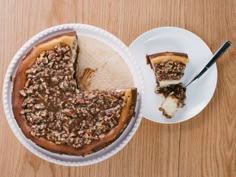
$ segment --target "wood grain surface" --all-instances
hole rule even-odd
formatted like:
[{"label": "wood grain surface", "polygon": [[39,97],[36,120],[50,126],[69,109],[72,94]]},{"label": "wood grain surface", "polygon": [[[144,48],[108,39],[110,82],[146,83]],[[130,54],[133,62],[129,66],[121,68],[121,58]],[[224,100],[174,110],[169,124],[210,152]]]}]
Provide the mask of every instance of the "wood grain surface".
[{"label": "wood grain surface", "polygon": [[207,107],[196,117],[183,123],[172,125],[162,125],[143,119],[140,127],[130,143],[121,151],[111,158],[95,165],[83,167],[65,167],[52,164],[38,158],[23,147],[13,134],[8,125],[4,114],[2,102],[0,108],[0,177],[7,177],[92,177],[98,176],[109,177],[192,177],[236,177],[236,171],[236,55],[236,0],[213,0],[209,1],[203,0],[122,0],[67,0],[56,0],[52,1],[48,0],[33,1],[29,0],[0,0],[0,73],[0,91],[2,92],[3,79],[9,63],[17,50],[31,37],[45,28],[58,24],[69,23],[85,23],[100,27],[114,34],[128,45],[139,35],[150,29],[162,26],[175,26],[185,28],[199,35],[209,46],[214,52],[225,39],[232,40],[233,46],[217,63],[218,71],[218,82],[216,91],[213,98]]}]

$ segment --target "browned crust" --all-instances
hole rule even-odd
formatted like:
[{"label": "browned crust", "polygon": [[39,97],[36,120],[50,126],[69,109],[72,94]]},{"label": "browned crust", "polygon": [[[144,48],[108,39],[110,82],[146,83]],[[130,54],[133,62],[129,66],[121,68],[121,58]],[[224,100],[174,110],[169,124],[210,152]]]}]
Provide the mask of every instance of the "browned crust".
[{"label": "browned crust", "polygon": [[41,137],[39,138],[35,137],[30,134],[30,128],[26,121],[20,113],[22,104],[24,100],[20,94],[19,91],[23,89],[26,81],[26,77],[25,72],[28,67],[32,65],[37,57],[42,51],[49,50],[58,43],[62,42],[67,44],[71,46],[76,35],[75,32],[67,33],[66,34],[60,35],[54,37],[50,40],[45,41],[33,47],[28,54],[24,57],[22,59],[14,79],[14,82],[12,96],[12,107],[15,118],[24,135],[38,145],[50,151],[59,153],[75,155],[85,155],[91,153],[100,149],[106,146],[115,140],[122,132],[133,115],[130,110],[135,108],[136,99],[137,95],[137,89],[125,89],[125,99],[126,103],[122,110],[118,125],[109,132],[100,136],[100,140],[92,142],[92,143],[83,147],[79,149],[73,148],[72,146],[64,145],[58,145]]},{"label": "browned crust", "polygon": [[147,64],[151,64],[151,68],[153,64],[157,64],[163,62],[170,61],[174,61],[181,62],[185,64],[189,63],[188,62],[188,55],[184,53],[174,52],[164,52],[160,53],[156,53],[151,55],[146,55],[146,62]]},{"label": "browned crust", "polygon": [[147,55],[151,58],[155,58],[159,56],[179,56],[183,57],[188,58],[188,55],[186,53],[174,52],[160,52],[162,53],[157,53],[149,55]]}]

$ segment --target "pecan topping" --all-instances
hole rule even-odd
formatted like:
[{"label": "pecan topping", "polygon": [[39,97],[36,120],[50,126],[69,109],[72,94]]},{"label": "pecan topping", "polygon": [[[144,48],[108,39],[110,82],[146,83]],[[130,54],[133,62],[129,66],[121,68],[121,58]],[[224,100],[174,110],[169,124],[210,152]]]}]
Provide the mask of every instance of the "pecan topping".
[{"label": "pecan topping", "polygon": [[27,80],[24,89],[20,91],[20,94],[24,100],[22,106],[21,114],[26,119],[28,124],[30,127],[31,136],[42,137],[57,144],[63,144],[72,146],[75,148],[79,148],[92,142],[99,139],[99,136],[109,131],[118,124],[121,111],[124,105],[124,91],[100,91],[96,90],[92,91],[85,91],[81,92],[78,90],[76,80],[73,75],[74,68],[71,60],[72,54],[70,47],[64,44],[58,44],[54,49],[42,52],[31,67],[25,71]]},{"label": "pecan topping", "polygon": [[170,61],[166,61],[168,62],[164,62],[157,64],[154,65],[155,71],[155,73],[157,81],[168,80],[178,80],[182,78],[184,74],[184,70],[186,66],[185,64],[178,62]]}]

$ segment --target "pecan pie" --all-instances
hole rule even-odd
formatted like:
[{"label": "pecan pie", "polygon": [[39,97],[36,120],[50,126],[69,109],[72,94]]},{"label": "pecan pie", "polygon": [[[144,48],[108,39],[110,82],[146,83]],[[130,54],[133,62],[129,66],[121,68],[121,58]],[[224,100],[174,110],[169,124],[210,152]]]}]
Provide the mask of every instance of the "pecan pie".
[{"label": "pecan pie", "polygon": [[134,114],[137,92],[136,88],[123,89],[119,90],[95,90],[91,91],[80,89],[80,81],[76,79],[75,75],[78,62],[78,56],[79,50],[77,38],[75,32],[71,32],[56,36],[46,41],[40,43],[34,46],[21,61],[14,79],[12,98],[13,113],[19,126],[27,138],[31,139],[36,144],[50,151],[58,153],[83,156],[97,151],[105,147],[119,137],[127,125]]},{"label": "pecan pie", "polygon": [[155,74],[156,82],[157,84],[155,92],[159,94],[162,94],[165,98],[159,109],[163,114],[166,118],[171,118],[177,110],[177,109],[182,107],[185,106],[184,101],[186,97],[185,92],[186,90],[181,83],[181,79],[184,75],[184,71],[188,62],[188,55],[183,53],[171,52],[165,52],[163,53],[158,53],[146,56],[147,62],[147,64],[151,64],[150,65],[153,70]]}]

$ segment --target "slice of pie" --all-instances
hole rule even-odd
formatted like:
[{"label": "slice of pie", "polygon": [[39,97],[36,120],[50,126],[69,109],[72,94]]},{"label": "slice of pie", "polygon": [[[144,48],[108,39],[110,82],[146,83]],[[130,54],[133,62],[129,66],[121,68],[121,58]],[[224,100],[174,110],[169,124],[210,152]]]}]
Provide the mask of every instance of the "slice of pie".
[{"label": "slice of pie", "polygon": [[59,35],[34,46],[21,61],[14,79],[12,98],[13,113],[18,124],[27,138],[31,139],[36,144],[52,152],[75,155],[85,155],[99,150],[107,146],[118,138],[125,128],[134,114],[137,92],[136,88],[123,89],[119,90],[94,90],[92,91],[80,90],[80,84],[75,77],[76,70],[75,69],[79,61],[77,59],[79,50],[77,38],[75,32],[70,32],[65,34]]},{"label": "slice of pie", "polygon": [[188,55],[183,53],[171,52],[166,52],[162,53],[157,53],[152,55],[148,55],[146,56],[147,62],[147,64],[151,64],[150,65],[153,70],[155,74],[156,82],[157,84],[155,92],[164,96],[164,100],[159,109],[163,114],[165,117],[169,118],[173,117],[174,113],[176,112],[178,108],[180,108],[184,106],[184,101],[186,97],[185,92],[186,90],[181,83],[181,80],[184,74],[184,71],[188,62]]},{"label": "slice of pie", "polygon": [[152,55],[148,55],[146,56],[147,60],[147,64],[150,64],[155,73],[157,85],[157,87],[164,87],[169,85],[178,84],[181,82],[181,78],[183,77],[185,68],[187,63],[188,63],[188,58],[187,54],[174,52],[165,52],[163,53],[157,53]]}]

